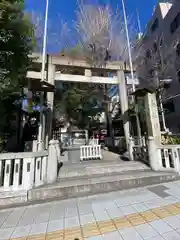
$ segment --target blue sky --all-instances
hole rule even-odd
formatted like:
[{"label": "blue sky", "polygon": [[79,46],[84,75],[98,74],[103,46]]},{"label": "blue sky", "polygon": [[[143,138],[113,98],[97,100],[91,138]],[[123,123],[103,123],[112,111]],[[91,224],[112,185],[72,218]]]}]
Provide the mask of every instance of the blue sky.
[{"label": "blue sky", "polygon": [[[56,25],[57,21],[56,20],[58,16],[61,16],[63,20],[68,22],[70,25],[75,16],[75,11],[77,4],[77,0],[48,0],[50,1],[49,10],[49,16],[53,25]],[[131,16],[136,16],[136,9],[138,9],[140,17],[142,28],[144,28],[146,24],[151,17],[153,8],[154,6],[157,2],[157,0],[125,0],[126,7],[127,11],[127,14]],[[40,12],[43,14],[45,10],[45,4],[46,0],[26,0],[26,9],[29,11],[35,11]],[[118,5],[121,9],[121,0],[85,0],[89,3],[98,3],[102,4],[109,3],[114,7],[116,8]]]}]

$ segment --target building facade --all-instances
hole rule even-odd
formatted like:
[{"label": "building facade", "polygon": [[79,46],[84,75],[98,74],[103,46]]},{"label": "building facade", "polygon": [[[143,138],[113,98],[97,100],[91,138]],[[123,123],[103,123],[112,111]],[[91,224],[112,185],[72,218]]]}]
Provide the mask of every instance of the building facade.
[{"label": "building facade", "polygon": [[[175,0],[173,1],[159,1],[155,8],[153,12],[152,17],[146,28],[145,32],[139,41],[135,49],[138,54],[136,58],[137,62],[137,70],[139,77],[141,85],[149,85],[162,86],[162,96],[165,113],[166,122],[167,126],[171,132],[176,133],[180,133],[180,0]],[[164,89],[164,83],[166,84]]]}]

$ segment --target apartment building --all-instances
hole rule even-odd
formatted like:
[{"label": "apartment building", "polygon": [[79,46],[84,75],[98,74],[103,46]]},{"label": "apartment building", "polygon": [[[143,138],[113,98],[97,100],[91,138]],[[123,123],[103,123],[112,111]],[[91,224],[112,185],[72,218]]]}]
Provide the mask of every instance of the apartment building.
[{"label": "apartment building", "polygon": [[180,0],[175,0],[173,1],[159,1],[155,8],[153,12],[152,17],[146,28],[146,30],[142,37],[139,41],[136,47],[136,51],[138,52],[137,63],[137,71],[140,81],[141,85],[155,85],[164,84],[164,79],[168,79],[172,81],[166,81],[166,90],[163,91],[163,103],[165,110],[166,123],[171,132],[176,133],[180,133]]}]

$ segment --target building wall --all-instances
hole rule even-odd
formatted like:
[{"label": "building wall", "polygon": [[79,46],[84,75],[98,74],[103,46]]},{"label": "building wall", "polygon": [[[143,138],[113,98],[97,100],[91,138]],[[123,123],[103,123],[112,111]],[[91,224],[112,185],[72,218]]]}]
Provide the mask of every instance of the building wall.
[{"label": "building wall", "polygon": [[[180,16],[179,19],[179,27],[172,34],[171,29],[171,24],[177,15],[180,11],[180,0],[174,0],[172,3],[168,2],[158,3],[154,10],[151,20],[147,25],[146,32],[141,40],[137,45],[142,49],[140,57],[144,59],[138,67],[137,71],[140,77],[141,83],[143,84],[148,82],[148,84],[154,83],[154,78],[153,73],[151,74],[151,70],[156,60],[154,60],[157,54],[153,52],[154,47],[154,43],[158,43],[158,52],[162,56],[161,61],[162,60],[167,64],[163,64],[166,66],[162,72],[162,78],[171,79],[173,80],[169,85],[169,87],[166,91],[164,98],[176,95],[176,94],[180,93],[180,80],[177,76],[177,71],[180,70],[180,56],[177,58],[176,51],[176,46],[180,40]],[[174,111],[168,113],[166,116],[168,126],[172,132],[180,132],[180,97],[176,97],[171,100],[174,104]],[[147,50],[150,50],[152,56],[150,60],[146,58]],[[154,25],[154,32],[152,29],[153,25],[158,19],[157,29]],[[162,44],[160,48],[160,43]]]}]

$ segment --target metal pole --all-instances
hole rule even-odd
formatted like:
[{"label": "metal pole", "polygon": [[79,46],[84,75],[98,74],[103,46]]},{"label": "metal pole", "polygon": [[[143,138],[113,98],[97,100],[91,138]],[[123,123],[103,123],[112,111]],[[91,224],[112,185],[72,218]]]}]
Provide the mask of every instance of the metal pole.
[{"label": "metal pole", "polygon": [[[132,91],[135,92],[135,84],[134,77],[133,66],[132,61],[131,46],[129,36],[129,34],[127,20],[126,11],[125,7],[124,0],[122,0],[123,13],[124,17],[125,28],[127,41],[128,49],[129,60],[130,66],[131,75],[132,83]],[[137,124],[138,136],[140,144],[141,142],[141,130],[139,121],[139,117],[137,111],[136,112],[136,107],[135,105],[136,117]],[[134,102],[135,104],[135,100],[134,98]]]},{"label": "metal pole", "polygon": [[164,131],[167,132],[167,130],[165,118],[164,110],[162,100],[161,92],[159,90],[159,95],[160,109],[162,120],[162,126]]},{"label": "metal pole", "polygon": [[42,68],[41,77],[41,81],[43,81],[45,77],[45,69],[46,55],[47,39],[47,30],[48,16],[49,4],[49,0],[46,0],[46,8],[45,17],[44,30],[43,43],[43,47],[42,62]]},{"label": "metal pole", "polygon": [[135,86],[134,77],[133,66],[132,61],[131,46],[129,36],[129,34],[127,20],[126,12],[125,7],[124,0],[122,0],[123,13],[124,17],[125,28],[127,41],[128,46],[128,50],[129,60],[131,73],[132,85],[132,89],[134,93],[135,90]]},{"label": "metal pole", "polygon": [[[41,81],[44,81],[45,75],[45,70],[46,56],[47,38],[47,32],[48,16],[49,4],[49,0],[46,0],[46,4],[45,17],[44,29],[43,44],[42,62],[41,77]],[[39,127],[38,142],[39,150],[42,150],[43,148],[43,113],[42,108],[41,108],[40,109],[40,122]],[[41,106],[42,107],[44,103],[44,94],[45,93],[41,92],[40,97],[40,108]]]},{"label": "metal pole", "polygon": [[138,9],[136,9],[137,15],[137,19],[139,31],[140,35],[141,33],[141,25],[139,15]]}]

